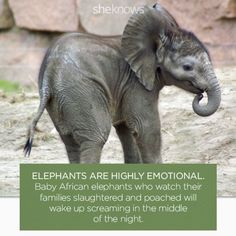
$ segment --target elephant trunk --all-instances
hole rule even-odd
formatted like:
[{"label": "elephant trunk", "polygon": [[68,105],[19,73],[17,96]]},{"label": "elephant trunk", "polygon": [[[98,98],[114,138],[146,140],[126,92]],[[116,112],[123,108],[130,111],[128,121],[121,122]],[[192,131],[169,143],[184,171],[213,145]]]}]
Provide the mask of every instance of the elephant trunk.
[{"label": "elephant trunk", "polygon": [[209,86],[207,90],[206,91],[208,99],[208,101],[206,105],[200,105],[199,103],[200,101],[203,97],[203,95],[201,94],[196,95],[194,99],[192,104],[194,112],[200,116],[204,116],[203,117],[212,115],[218,108],[220,104],[221,100],[221,93],[220,86],[218,82],[216,77],[215,76],[209,80]]}]

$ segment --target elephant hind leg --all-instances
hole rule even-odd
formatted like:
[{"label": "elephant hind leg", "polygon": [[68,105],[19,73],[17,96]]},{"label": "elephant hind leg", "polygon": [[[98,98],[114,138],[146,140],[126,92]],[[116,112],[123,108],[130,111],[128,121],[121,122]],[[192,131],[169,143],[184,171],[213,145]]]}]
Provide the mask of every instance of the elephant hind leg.
[{"label": "elephant hind leg", "polygon": [[[110,104],[102,88],[98,86],[98,84],[91,80],[86,78],[81,78],[78,83],[74,84],[64,90],[64,96],[57,98],[56,104],[60,105],[60,110],[56,116],[59,120],[59,129],[62,132],[71,134],[72,139],[66,147],[69,146],[68,156],[70,152],[72,161],[78,156],[75,162],[82,163],[99,163],[102,148],[107,140],[111,129],[111,123]],[[71,142],[74,144],[71,146]]]},{"label": "elephant hind leg", "polygon": [[81,143],[80,150],[80,162],[81,164],[86,163],[84,164],[100,163],[100,160],[102,149],[104,145],[104,143],[100,143],[92,141],[84,141]]},{"label": "elephant hind leg", "polygon": [[125,163],[138,163],[142,162],[141,159],[139,150],[135,140],[132,134],[127,126],[123,123],[116,126],[115,126],[117,134],[121,142],[124,154]]},{"label": "elephant hind leg", "polygon": [[70,163],[95,163],[99,163],[102,150],[103,147],[105,143],[93,141],[79,141],[78,139],[78,143],[71,135],[65,135],[61,136],[63,142],[64,142],[69,160]]},{"label": "elephant hind leg", "polygon": [[80,163],[80,145],[76,142],[75,142],[74,138],[70,135],[61,135],[61,138],[65,145],[65,146],[69,160],[69,161],[71,164],[74,163]]}]

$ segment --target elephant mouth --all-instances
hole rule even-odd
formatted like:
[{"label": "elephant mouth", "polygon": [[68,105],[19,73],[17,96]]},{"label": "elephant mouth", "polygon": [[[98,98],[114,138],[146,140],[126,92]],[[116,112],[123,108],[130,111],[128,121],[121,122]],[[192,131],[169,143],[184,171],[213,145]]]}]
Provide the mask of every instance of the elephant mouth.
[{"label": "elephant mouth", "polygon": [[165,79],[165,85],[174,85],[180,88],[190,92],[194,94],[203,94],[208,89],[204,88],[201,88],[198,84],[193,81],[195,81],[194,78],[183,78],[179,79],[175,77],[169,72],[165,70],[161,70],[161,68],[158,68],[157,72],[160,78],[162,75]]},{"label": "elephant mouth", "polygon": [[200,88],[197,86],[191,81],[185,81],[184,84],[185,82],[186,90],[187,90],[192,93],[197,94],[203,94],[206,90],[207,89]]}]

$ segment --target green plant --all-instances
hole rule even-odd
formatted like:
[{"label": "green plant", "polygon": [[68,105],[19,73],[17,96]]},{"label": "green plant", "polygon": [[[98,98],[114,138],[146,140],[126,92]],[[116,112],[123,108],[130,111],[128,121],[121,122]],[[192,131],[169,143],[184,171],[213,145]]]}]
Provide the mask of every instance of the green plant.
[{"label": "green plant", "polygon": [[1,80],[0,78],[0,90],[2,90],[4,92],[18,92],[20,89],[20,85],[18,83],[12,82],[5,80]]}]

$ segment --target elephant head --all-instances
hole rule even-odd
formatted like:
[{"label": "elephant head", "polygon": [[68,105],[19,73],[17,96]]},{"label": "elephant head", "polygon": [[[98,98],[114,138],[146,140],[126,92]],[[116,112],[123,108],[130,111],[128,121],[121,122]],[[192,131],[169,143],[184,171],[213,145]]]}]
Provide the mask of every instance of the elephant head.
[{"label": "elephant head", "polygon": [[[162,7],[157,3],[153,8],[149,7],[145,7],[139,12],[131,16],[125,28],[122,38],[122,49],[125,59],[129,64],[131,68],[135,73],[139,81],[147,90],[152,91],[156,79],[162,79],[166,85],[175,85],[196,95],[193,101],[193,109],[199,116],[208,116],[214,113],[220,105],[221,97],[220,87],[214,72],[210,57],[208,51],[198,38],[192,33],[180,28],[174,18]],[[203,97],[203,92],[207,92],[208,101],[206,105],[200,105],[200,101]]]}]

